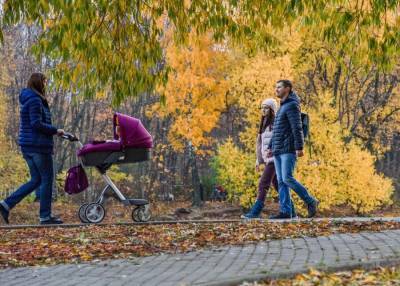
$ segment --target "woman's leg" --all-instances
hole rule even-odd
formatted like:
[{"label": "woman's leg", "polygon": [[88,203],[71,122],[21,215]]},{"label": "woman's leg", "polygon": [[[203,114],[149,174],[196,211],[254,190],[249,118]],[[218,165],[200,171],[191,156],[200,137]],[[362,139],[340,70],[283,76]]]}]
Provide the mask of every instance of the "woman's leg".
[{"label": "woman's leg", "polygon": [[258,190],[258,195],[257,200],[263,201],[264,203],[267,192],[271,185],[271,183],[275,183],[274,184],[277,189],[277,180],[276,180],[274,163],[273,162],[266,165],[259,181]]},{"label": "woman's leg", "polygon": [[36,153],[33,157],[35,164],[38,168],[40,174],[41,180],[40,189],[40,220],[43,221],[49,220],[51,217],[51,213],[52,191],[54,174],[53,167],[53,159],[51,154],[44,154]]},{"label": "woman's leg", "polygon": [[34,153],[27,153],[22,155],[23,156],[29,168],[31,178],[30,181],[21,186],[14,192],[2,202],[0,202],[7,211],[9,211],[19,203],[23,199],[37,188],[38,188],[41,182],[41,178],[39,170],[33,158]]},{"label": "woman's leg", "polygon": [[259,181],[258,190],[258,195],[256,201],[248,213],[242,216],[242,218],[259,218],[263,208],[266,195],[267,192],[271,184],[273,178],[275,174],[275,171],[273,163],[266,165]]},{"label": "woman's leg", "polygon": [[[276,171],[272,180],[272,183],[274,188],[279,195],[279,188],[278,181],[276,173]],[[274,170],[275,172],[275,169]]]}]

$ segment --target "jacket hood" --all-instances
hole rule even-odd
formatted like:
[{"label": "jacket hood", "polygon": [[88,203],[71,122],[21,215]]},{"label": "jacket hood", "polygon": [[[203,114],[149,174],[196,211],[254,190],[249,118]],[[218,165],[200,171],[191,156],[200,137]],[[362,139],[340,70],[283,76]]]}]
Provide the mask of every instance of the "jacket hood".
[{"label": "jacket hood", "polygon": [[34,97],[37,97],[42,98],[37,94],[33,91],[34,90],[27,88],[23,88],[21,92],[19,98],[20,104],[24,104],[30,99]]},{"label": "jacket hood", "polygon": [[286,99],[286,100],[282,102],[281,100],[281,105],[284,104],[291,102],[293,102],[293,101],[297,103],[298,104],[300,104],[300,99],[294,91],[291,91],[289,95]]},{"label": "jacket hood", "polygon": [[289,95],[289,99],[290,98],[292,99],[298,103],[300,103],[300,99],[296,93],[292,91]]}]

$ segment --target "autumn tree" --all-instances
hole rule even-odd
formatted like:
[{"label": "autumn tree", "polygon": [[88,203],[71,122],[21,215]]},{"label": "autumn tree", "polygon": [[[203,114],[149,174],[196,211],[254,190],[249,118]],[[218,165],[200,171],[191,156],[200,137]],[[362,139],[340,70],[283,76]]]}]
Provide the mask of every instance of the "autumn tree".
[{"label": "autumn tree", "polygon": [[369,212],[383,205],[390,204],[394,189],[392,180],[377,172],[375,166],[375,158],[369,151],[362,148],[362,142],[355,140],[351,142],[346,142],[349,131],[341,126],[340,122],[336,122],[336,109],[330,105],[331,93],[320,94],[319,101],[315,103],[317,108],[310,108],[306,109],[310,117],[312,124],[309,142],[305,157],[299,160],[297,170],[297,176],[321,202],[320,209],[329,209],[333,206],[348,205],[359,214]]},{"label": "autumn tree", "polygon": [[[341,46],[326,42],[319,41],[311,35],[305,34],[301,36],[301,45],[292,55],[294,69],[297,86],[303,96],[303,103],[307,106],[313,107],[322,95],[328,92],[332,95],[326,98],[335,109],[336,115],[335,119],[339,122],[342,128],[347,131],[345,138],[346,142],[356,141],[373,154],[379,171],[395,180],[397,197],[400,193],[400,182],[397,175],[398,165],[396,158],[396,150],[400,147],[396,139],[400,133],[400,94],[399,67],[397,63],[389,70],[373,63],[357,50],[346,50]],[[388,18],[388,21],[393,21],[393,18]]]},{"label": "autumn tree", "polygon": [[158,103],[153,106],[152,110],[148,112],[149,117],[155,114],[164,118],[169,116],[173,118],[173,123],[170,128],[169,133],[169,141],[175,150],[182,151],[189,141],[197,150],[201,151],[201,147],[208,146],[212,143],[212,138],[208,136],[219,120],[220,113],[224,110],[225,104],[225,94],[228,87],[227,78],[229,63],[228,55],[223,46],[215,45],[212,41],[210,37],[206,36],[199,38],[192,36],[187,46],[183,47],[178,47],[172,44],[166,48],[166,58],[172,68],[166,86],[158,92],[164,96],[166,104]]},{"label": "autumn tree", "polygon": [[212,142],[211,132],[216,126],[225,105],[225,94],[227,90],[227,82],[228,58],[225,46],[215,45],[208,35],[198,38],[192,35],[187,46],[179,47],[172,42],[166,43],[166,58],[170,65],[171,70],[167,84],[160,92],[165,98],[166,104],[156,103],[148,113],[149,118],[156,115],[164,119],[169,117],[172,121],[168,131],[168,140],[175,151],[182,152],[186,149],[189,150],[192,181],[192,185],[195,190],[195,204],[199,205],[199,189],[200,181],[196,157],[205,153],[205,147],[210,146]]},{"label": "autumn tree", "polygon": [[93,95],[100,90],[108,90],[112,92],[113,104],[119,104],[124,98],[141,94],[147,91],[153,91],[157,85],[165,83],[167,79],[168,69],[163,66],[164,58],[161,43],[167,26],[173,26],[175,43],[184,43],[192,32],[203,34],[211,32],[216,41],[228,40],[250,51],[271,47],[280,43],[277,35],[283,28],[304,29],[306,33],[312,33],[316,38],[342,46],[347,51],[359,52],[361,56],[382,67],[390,67],[399,51],[399,37],[400,27],[396,13],[399,6],[399,1],[378,0],[360,1],[329,0],[275,1],[247,0],[243,1],[186,1],[182,0],[144,1],[129,1],[125,0],[111,1],[100,0],[92,1],[68,1],[4,0],[2,6],[1,23],[2,27],[20,22],[36,23],[43,31],[34,50],[39,58],[44,53],[57,62],[54,75],[58,83],[73,90],[85,91],[88,96]]},{"label": "autumn tree", "polygon": [[317,101],[321,94],[329,90],[333,96],[328,99],[337,112],[336,117],[343,127],[349,131],[349,141],[353,138],[361,139],[365,146],[376,155],[385,150],[385,141],[395,133],[400,131],[397,123],[400,119],[400,95],[399,66],[395,65],[391,71],[386,71],[376,66],[369,66],[367,59],[361,60],[358,54],[344,52],[341,48],[327,43],[319,42],[303,36],[301,45],[292,56],[296,72],[295,77],[301,90],[305,94],[304,103],[311,106]]},{"label": "autumn tree", "polygon": [[[393,185],[391,180],[376,172],[374,164],[375,158],[370,152],[362,149],[362,145],[360,141],[346,142],[349,133],[336,118],[336,107],[331,104],[332,93],[320,93],[318,98],[314,98],[312,105],[303,105],[303,110],[309,114],[311,119],[311,134],[305,148],[306,156],[299,159],[297,170],[297,176],[321,202],[320,209],[329,209],[333,206],[344,205],[349,205],[358,213],[366,213],[383,205],[390,203],[393,190]],[[248,206],[255,201],[258,177],[254,169],[255,163],[255,142],[259,117],[259,104],[265,97],[273,97],[273,86],[277,79],[295,77],[295,72],[290,58],[287,54],[270,60],[267,55],[258,55],[253,59],[246,62],[245,67],[231,77],[235,83],[229,92],[238,94],[238,103],[246,112],[247,129],[240,135],[242,147],[237,146],[230,140],[219,146],[217,155],[214,160],[214,166],[219,182],[227,187],[231,199],[238,199],[242,206]],[[293,195],[298,203],[299,199]],[[305,96],[300,93],[301,98]]]},{"label": "autumn tree", "polygon": [[6,194],[12,191],[17,187],[24,182],[27,177],[27,167],[22,157],[18,151],[12,149],[12,140],[7,134],[6,130],[8,121],[9,107],[5,91],[5,87],[9,84],[11,75],[15,67],[11,61],[10,61],[12,53],[8,46],[3,46],[0,50],[0,60],[2,64],[0,68],[0,100],[2,103],[0,106],[0,181],[1,179],[0,193]]}]

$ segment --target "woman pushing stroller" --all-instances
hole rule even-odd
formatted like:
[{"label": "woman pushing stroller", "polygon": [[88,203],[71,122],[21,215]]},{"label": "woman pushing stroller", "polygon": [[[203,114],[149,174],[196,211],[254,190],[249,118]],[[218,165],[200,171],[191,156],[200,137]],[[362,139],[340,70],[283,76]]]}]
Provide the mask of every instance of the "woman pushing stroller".
[{"label": "woman pushing stroller", "polygon": [[63,129],[59,129],[52,125],[51,114],[46,94],[46,77],[41,73],[33,73],[30,77],[26,88],[22,89],[19,97],[20,111],[19,145],[21,149],[23,157],[27,163],[31,177],[30,181],[22,185],[12,194],[2,201],[0,201],[0,215],[8,225],[9,212],[23,199],[39,187],[40,194],[40,224],[63,224],[62,220],[53,216],[51,212],[52,194],[52,190],[54,174],[53,167],[53,135],[61,136],[65,133]]},{"label": "woman pushing stroller", "polygon": [[[261,165],[265,165],[258,185],[258,193],[256,201],[248,213],[241,216],[241,218],[251,219],[255,218],[259,218],[264,207],[264,204],[267,192],[272,184],[277,192],[278,190],[278,184],[275,171],[274,158],[267,156],[268,147],[271,140],[273,131],[272,129],[276,113],[277,113],[278,107],[276,100],[272,98],[267,98],[262,103],[260,108],[262,113],[256,143],[256,169],[259,173]],[[292,204],[292,217],[297,217],[294,208]]]}]

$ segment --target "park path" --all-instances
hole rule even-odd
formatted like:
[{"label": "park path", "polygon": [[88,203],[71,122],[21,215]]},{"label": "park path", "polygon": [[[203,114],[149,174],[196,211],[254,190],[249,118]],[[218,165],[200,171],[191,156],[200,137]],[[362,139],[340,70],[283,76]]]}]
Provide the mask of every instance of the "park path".
[{"label": "park path", "polygon": [[239,246],[229,246],[180,254],[169,254],[125,260],[111,260],[99,262],[82,264],[67,264],[45,267],[34,267],[12,268],[0,270],[0,285],[4,286],[19,285],[27,285],[32,286],[39,285],[147,285],[238,285],[244,281],[251,281],[270,278],[286,278],[302,272],[306,272],[310,267],[323,270],[333,271],[360,267],[367,268],[400,264],[400,229],[378,232],[364,232],[353,234],[336,234],[328,236],[307,237],[267,241]]}]

